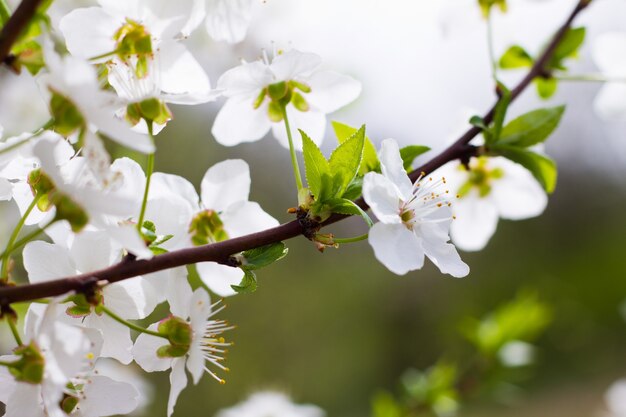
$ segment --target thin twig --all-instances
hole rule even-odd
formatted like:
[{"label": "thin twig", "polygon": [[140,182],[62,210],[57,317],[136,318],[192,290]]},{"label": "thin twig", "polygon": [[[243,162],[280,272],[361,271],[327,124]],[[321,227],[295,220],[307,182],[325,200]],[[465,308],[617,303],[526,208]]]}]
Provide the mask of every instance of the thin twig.
[{"label": "thin twig", "polygon": [[23,31],[36,13],[37,9],[43,1],[41,0],[23,0],[2,29],[0,33],[0,62],[4,62],[8,57],[13,46]]}]

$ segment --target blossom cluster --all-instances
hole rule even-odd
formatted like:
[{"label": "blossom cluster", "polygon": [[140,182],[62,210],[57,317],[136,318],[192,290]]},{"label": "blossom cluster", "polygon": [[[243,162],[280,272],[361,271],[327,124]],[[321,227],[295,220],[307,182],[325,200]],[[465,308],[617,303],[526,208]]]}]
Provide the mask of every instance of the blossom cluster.
[{"label": "blossom cluster", "polygon": [[[251,0],[99,0],[96,6],[73,9],[59,20],[58,31],[39,30],[34,39],[26,39],[13,52],[14,70],[28,69],[27,81],[36,84],[47,109],[48,122],[35,131],[10,136],[0,143],[0,201],[14,202],[21,216],[1,256],[0,288],[14,284],[13,253],[23,246],[22,259],[29,284],[42,284],[65,277],[88,277],[80,291],[31,302],[20,333],[16,313],[9,305],[2,305],[2,315],[13,331],[17,345],[10,354],[0,357],[0,401],[6,404],[6,416],[93,417],[132,413],[140,403],[140,391],[127,381],[119,381],[97,365],[108,358],[128,366],[133,361],[146,372],[170,371],[170,387],[167,415],[172,416],[179,395],[190,382],[197,385],[205,373],[223,384],[231,324],[221,318],[225,306],[220,299],[256,289],[255,270],[283,257],[287,250],[275,245],[251,248],[219,262],[203,260],[194,265],[202,285],[193,289],[184,265],[110,282],[99,278],[98,272],[126,263],[151,260],[164,254],[227,241],[278,227],[280,222],[250,198],[251,178],[249,165],[241,159],[228,159],[206,169],[199,191],[184,177],[153,170],[159,134],[174,116],[169,104],[194,105],[225,99],[210,131],[218,143],[227,146],[260,140],[270,132],[291,154],[298,191],[297,216],[306,236],[321,249],[342,244],[342,240],[318,231],[331,215],[361,214],[370,226],[367,238],[378,261],[398,276],[424,267],[426,257],[443,273],[459,278],[470,274],[457,249],[481,250],[493,235],[499,218],[518,220],[540,215],[555,182],[524,161],[549,160],[538,147],[557,126],[563,109],[544,110],[503,124],[503,120],[473,122],[483,129],[484,143],[471,145],[475,152],[461,161],[452,161],[435,172],[410,175],[413,159],[425,150],[401,148],[393,138],[382,141],[378,151],[361,129],[336,130],[340,144],[327,160],[318,147],[326,135],[327,115],[355,101],[361,93],[361,83],[349,76],[321,69],[321,57],[294,49],[263,52],[260,59],[243,63],[225,72],[213,86],[206,72],[185,44],[194,31],[205,30],[213,40],[237,43],[244,38],[256,4]],[[246,404],[220,413],[222,417],[256,415],[265,407],[283,416],[323,416],[323,412],[315,406],[295,406],[280,394],[269,393],[253,396]],[[111,142],[145,156],[147,167],[128,157],[112,159],[105,146]],[[143,324],[166,302],[169,312],[145,328]],[[362,197],[378,221],[375,225],[355,200]],[[306,166],[306,187],[300,176],[297,152],[301,152]],[[600,108],[610,108],[610,91],[599,97]],[[542,129],[529,135],[525,130],[531,121]],[[33,232],[20,239],[25,226],[33,226]]]}]

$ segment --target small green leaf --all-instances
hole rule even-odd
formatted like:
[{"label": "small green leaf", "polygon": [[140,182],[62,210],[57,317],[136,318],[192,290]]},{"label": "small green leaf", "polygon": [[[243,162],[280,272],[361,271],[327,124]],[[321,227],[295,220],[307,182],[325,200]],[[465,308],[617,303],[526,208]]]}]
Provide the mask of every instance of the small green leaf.
[{"label": "small green leaf", "polygon": [[430,150],[430,148],[425,146],[417,145],[410,145],[400,149],[400,153],[403,163],[404,169],[408,171],[412,170],[412,166],[413,162],[417,157]]},{"label": "small green leaf", "polygon": [[300,131],[303,143],[303,155],[305,166],[305,170],[308,186],[312,194],[317,198],[322,194],[323,184],[323,176],[330,177],[330,167],[328,162],[317,145],[301,130]]},{"label": "small green leaf", "polygon": [[556,107],[535,110],[520,116],[507,124],[502,131],[499,143],[517,146],[518,147],[529,147],[545,141],[558,126],[564,112],[566,106],[560,106]]},{"label": "small green leaf", "polygon": [[239,285],[231,285],[231,288],[238,293],[251,293],[255,292],[258,286],[257,280],[256,276],[253,271],[246,269],[242,268],[244,275]]},{"label": "small green leaf", "polygon": [[535,86],[536,84],[537,91],[540,97],[545,100],[550,98],[556,93],[558,86],[558,82],[556,78],[552,77],[546,78],[542,77],[538,77],[534,79]]},{"label": "small green leaf", "polygon": [[354,200],[360,197],[362,193],[363,177],[357,176],[353,180],[348,186],[345,191],[342,197],[349,200]]},{"label": "small green leaf", "polygon": [[244,259],[242,265],[242,267],[248,270],[255,270],[269,265],[281,259],[287,255],[288,251],[283,242],[279,242],[242,252]]},{"label": "small green leaf", "polygon": [[552,193],[555,189],[557,178],[557,168],[555,162],[549,158],[534,152],[521,148],[513,146],[496,144],[490,148],[491,151],[523,166],[530,171],[537,180],[548,193]]},{"label": "small green leaf", "polygon": [[520,46],[514,45],[509,48],[502,56],[499,61],[500,68],[505,69],[514,69],[530,67],[533,65],[534,61],[530,54]]},{"label": "small green leaf", "polygon": [[[366,134],[361,165],[359,171],[359,175],[363,176],[367,172],[380,170],[380,165],[375,147],[367,135]],[[336,121],[332,121],[332,125],[336,135],[340,144],[344,142],[357,132],[358,129]]]},{"label": "small green leaf", "polygon": [[337,188],[336,196],[341,197],[343,193],[355,177],[359,171],[362,158],[365,140],[365,126],[362,126],[360,129],[336,148],[331,155],[329,162],[330,171],[334,178],[334,183]]},{"label": "small green leaf", "polygon": [[502,129],[508,108],[511,102],[511,91],[502,83],[498,82],[498,87],[501,92],[501,96],[499,100],[496,105],[494,113],[494,120],[493,122],[494,126],[492,130],[493,135],[485,135],[485,140],[489,143],[494,142],[498,142]]},{"label": "small green leaf", "polygon": [[583,26],[578,28],[570,28],[565,35],[555,50],[551,62],[555,68],[560,67],[560,62],[566,58],[576,57],[578,50],[585,40],[586,30]]},{"label": "small green leaf", "polygon": [[331,212],[340,214],[351,215],[358,215],[362,217],[369,227],[373,226],[373,222],[367,213],[356,204],[352,201],[344,198],[340,198],[336,199],[333,199],[326,202],[328,205]]}]

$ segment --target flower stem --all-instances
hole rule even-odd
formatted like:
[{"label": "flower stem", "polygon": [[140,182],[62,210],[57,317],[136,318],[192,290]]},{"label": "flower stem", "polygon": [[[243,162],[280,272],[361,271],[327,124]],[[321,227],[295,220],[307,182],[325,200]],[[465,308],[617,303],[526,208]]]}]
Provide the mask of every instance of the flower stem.
[{"label": "flower stem", "polygon": [[40,194],[34,197],[32,201],[14,229],[10,237],[5,250],[4,255],[1,259],[2,265],[0,272],[0,281],[5,282],[8,280],[8,267],[11,249],[15,243],[28,217],[35,207],[40,199]]},{"label": "flower stem", "polygon": [[493,80],[498,84],[497,71],[497,62],[495,56],[493,34],[493,24],[491,16],[493,14],[489,13],[486,19],[487,29],[487,40],[490,63],[492,75]]},{"label": "flower stem", "polygon": [[362,235],[350,238],[333,238],[333,242],[341,244],[346,243],[352,243],[362,241],[368,238],[368,233]]},{"label": "flower stem", "polygon": [[27,243],[37,237],[56,221],[54,220],[42,227],[35,230],[16,242],[11,246],[6,248],[5,251],[0,254],[0,259],[7,257],[16,249]]},{"label": "flower stem", "polygon": [[[142,201],[141,210],[139,215],[138,222],[137,226],[140,233],[144,221],[145,213],[147,207],[147,203],[151,179],[154,169],[155,157],[155,153],[148,154],[148,163],[146,173],[146,181],[144,193]],[[148,121],[148,129],[150,137],[154,140],[152,127],[152,123]]]},{"label": "flower stem", "polygon": [[110,52],[104,53],[100,55],[89,58],[89,61],[93,61],[112,56],[116,55],[119,51],[117,50],[115,50]]},{"label": "flower stem", "polygon": [[15,340],[19,347],[23,345],[23,343],[16,325],[16,319],[15,319],[11,317],[7,317],[7,322],[13,335]]},{"label": "flower stem", "polygon": [[169,340],[167,335],[141,327],[130,322],[125,320],[116,314],[106,307],[102,306],[102,310],[109,316],[119,323],[129,328],[138,332],[148,334],[156,337],[160,337]]},{"label": "flower stem", "polygon": [[296,152],[294,146],[286,108],[286,105],[282,105],[282,111],[283,119],[285,124],[291,158],[291,160],[294,172],[294,176],[296,183],[298,191],[299,191],[303,188],[303,184],[302,180],[299,166]]}]

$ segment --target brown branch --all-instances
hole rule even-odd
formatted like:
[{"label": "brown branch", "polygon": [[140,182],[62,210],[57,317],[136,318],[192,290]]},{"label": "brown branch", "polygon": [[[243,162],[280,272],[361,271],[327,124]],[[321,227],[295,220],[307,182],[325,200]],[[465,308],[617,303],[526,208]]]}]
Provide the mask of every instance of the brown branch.
[{"label": "brown branch", "polygon": [[0,33],[0,62],[5,62],[9,56],[11,49],[15,43],[35,14],[42,0],[23,0],[2,29]]},{"label": "brown branch", "polygon": [[[297,219],[274,228],[221,242],[198,247],[188,248],[174,251],[157,256],[149,260],[127,260],[101,270],[66,278],[34,284],[0,287],[0,305],[33,300],[61,295],[73,291],[81,291],[87,283],[95,278],[112,283],[134,277],[172,268],[207,261],[226,263],[231,255],[247,250],[296,237],[308,232]],[[577,15],[588,6],[591,0],[581,0],[561,28],[556,33],[547,47],[526,76],[512,91],[512,100],[516,99],[530,84],[535,77],[545,73],[545,68],[555,50]],[[482,131],[478,127],[472,127],[453,144],[436,157],[411,173],[410,176],[414,181],[422,172],[429,173],[450,161],[470,157],[476,149],[467,144]],[[322,224],[322,226],[330,225],[350,216],[334,215]],[[484,116],[485,123],[490,123],[493,117],[496,105]],[[355,202],[365,210],[368,206],[362,198]]]}]

